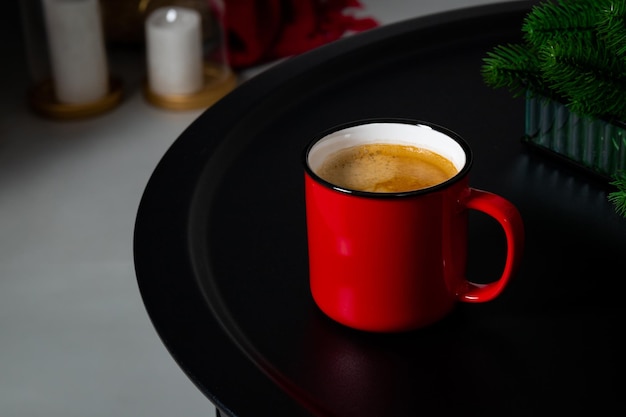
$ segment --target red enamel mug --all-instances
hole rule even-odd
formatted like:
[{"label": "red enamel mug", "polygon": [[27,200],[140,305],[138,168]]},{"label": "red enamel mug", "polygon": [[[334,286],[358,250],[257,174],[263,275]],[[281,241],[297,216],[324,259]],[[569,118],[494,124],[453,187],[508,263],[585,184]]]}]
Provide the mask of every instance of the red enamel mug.
[{"label": "red enamel mug", "polygon": [[[306,147],[304,154],[306,213],[310,288],[315,303],[330,318],[352,328],[375,332],[396,332],[413,330],[435,323],[450,313],[457,302],[479,303],[493,300],[502,292],[520,265],[524,242],[523,222],[517,208],[503,197],[470,187],[468,179],[472,164],[472,153],[468,144],[457,134],[445,128],[428,122],[402,119],[360,120],[336,127],[321,134]],[[458,173],[444,182],[420,190],[401,192],[370,192],[353,190],[327,182],[316,173],[323,161],[338,150],[365,143],[390,143],[420,147],[442,155],[454,164]],[[474,284],[465,277],[468,248],[468,210],[476,210],[491,216],[501,225],[506,237],[507,255],[501,276],[486,284]]]}]

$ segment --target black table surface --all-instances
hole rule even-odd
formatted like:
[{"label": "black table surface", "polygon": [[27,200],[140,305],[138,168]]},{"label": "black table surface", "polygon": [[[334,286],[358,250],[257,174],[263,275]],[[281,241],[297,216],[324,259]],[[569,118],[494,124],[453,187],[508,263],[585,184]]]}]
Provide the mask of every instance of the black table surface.
[{"label": "black table surface", "polygon": [[[494,416],[563,415],[625,415],[625,398],[620,384],[626,351],[621,333],[625,322],[625,291],[626,220],[619,217],[607,199],[607,185],[544,155],[531,151],[521,141],[524,131],[524,101],[485,86],[480,71],[485,53],[497,44],[520,41],[521,24],[532,3],[514,2],[454,11],[393,24],[350,37],[288,60],[247,82],[203,114],[182,133],[157,166],[146,187],[136,218],[134,249],[138,284],[148,313],[165,346],[186,374],[225,416],[369,416],[466,415]],[[520,208],[527,236],[522,268],[498,300],[483,304],[460,304],[446,320],[426,329],[400,334],[371,334],[348,329],[327,319],[314,304],[309,292],[301,152],[312,135],[335,124],[372,117],[406,117],[440,123],[465,137],[476,154],[470,185],[500,194]],[[504,236],[497,223],[483,215],[471,212],[468,278],[480,282],[498,277],[504,260]]]}]

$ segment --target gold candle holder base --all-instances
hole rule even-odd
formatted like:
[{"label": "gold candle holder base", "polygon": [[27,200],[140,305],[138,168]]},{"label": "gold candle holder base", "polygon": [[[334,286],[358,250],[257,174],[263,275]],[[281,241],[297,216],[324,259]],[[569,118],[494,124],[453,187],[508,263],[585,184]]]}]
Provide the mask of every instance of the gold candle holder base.
[{"label": "gold candle holder base", "polygon": [[160,95],[151,90],[147,81],[144,85],[144,95],[148,102],[156,106],[172,110],[187,110],[205,108],[209,107],[234,89],[237,85],[237,77],[230,69],[210,64],[206,64],[204,68],[204,85],[201,90],[195,93],[184,95]]},{"label": "gold candle holder base", "polygon": [[109,92],[102,98],[96,101],[82,104],[69,104],[59,102],[56,97],[52,80],[46,80],[34,87],[29,97],[29,101],[32,108],[38,113],[45,116],[57,119],[65,120],[78,119],[90,117],[106,112],[114,108],[121,102],[123,95],[123,88],[122,83],[119,79],[112,77],[109,81]]}]

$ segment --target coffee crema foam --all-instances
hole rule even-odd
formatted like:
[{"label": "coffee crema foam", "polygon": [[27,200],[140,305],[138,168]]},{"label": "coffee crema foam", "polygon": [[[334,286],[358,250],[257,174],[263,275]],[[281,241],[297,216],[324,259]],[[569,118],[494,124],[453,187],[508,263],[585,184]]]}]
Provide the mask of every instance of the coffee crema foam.
[{"label": "coffee crema foam", "polygon": [[431,187],[446,181],[459,173],[453,163],[446,158],[432,151],[414,146],[382,143],[373,143],[354,146],[337,151],[326,158],[316,172],[323,179],[339,187],[354,190],[372,192],[389,193],[413,191]]}]

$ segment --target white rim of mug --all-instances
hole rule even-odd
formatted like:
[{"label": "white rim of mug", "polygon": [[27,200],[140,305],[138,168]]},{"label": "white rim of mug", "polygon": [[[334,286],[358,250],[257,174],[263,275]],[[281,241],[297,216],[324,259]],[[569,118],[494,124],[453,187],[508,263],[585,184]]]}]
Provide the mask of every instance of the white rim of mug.
[{"label": "white rim of mug", "polygon": [[[471,168],[473,160],[473,155],[468,143],[458,134],[442,126],[429,122],[420,120],[393,118],[382,118],[378,119],[364,119],[338,125],[322,132],[311,141],[304,150],[303,161],[307,174],[317,182],[327,187],[339,192],[352,195],[379,198],[393,198],[426,194],[445,188],[465,177]],[[320,164],[322,159],[330,153],[346,147],[345,141],[350,142],[350,137],[356,133],[360,135],[353,144],[372,143],[387,143],[404,144],[423,147],[443,155],[455,165],[458,171],[452,178],[433,186],[421,189],[402,192],[372,192],[356,190],[338,186],[329,182],[317,175],[310,161],[312,155],[321,148],[325,150],[324,155],[315,163]],[[398,131],[408,132],[416,128],[425,129],[428,143],[422,142],[422,135],[415,141],[416,136],[412,136],[413,140],[406,140],[398,139]],[[432,146],[433,138],[443,140],[436,146]],[[338,138],[343,139],[341,144],[337,146]],[[381,136],[380,129],[387,134]],[[365,132],[366,138],[362,139]]]}]

